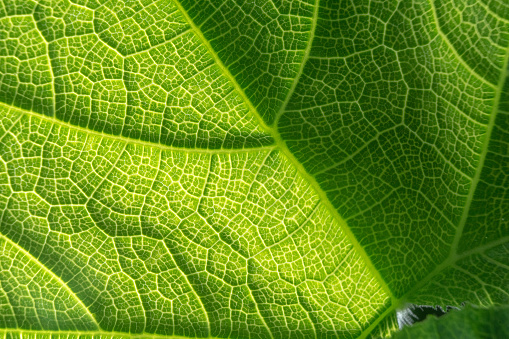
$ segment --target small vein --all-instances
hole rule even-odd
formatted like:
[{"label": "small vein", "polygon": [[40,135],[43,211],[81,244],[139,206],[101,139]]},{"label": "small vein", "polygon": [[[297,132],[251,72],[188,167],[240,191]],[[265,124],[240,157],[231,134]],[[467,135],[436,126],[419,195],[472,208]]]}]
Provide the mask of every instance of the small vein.
[{"label": "small vein", "polygon": [[492,88],[496,88],[495,85],[484,78],[478,73],[468,65],[450,41],[446,34],[442,30],[439,23],[435,5],[433,0],[428,0],[430,5],[433,18],[437,31],[437,32],[450,49],[455,56],[458,61],[472,74],[481,81],[486,84]]},{"label": "small vein", "polygon": [[191,31],[191,29],[187,29],[179,33],[165,41],[160,43],[155,44],[145,49],[132,53],[128,53],[124,55],[123,56],[127,58],[128,57],[136,56],[137,55],[150,52],[150,51],[168,43],[169,43],[176,39],[185,35]]},{"label": "small vein", "polygon": [[210,326],[211,324],[208,313],[202,300],[193,285],[189,280],[188,276],[181,268],[177,263],[178,262],[174,259],[174,255],[173,253],[168,247],[164,241],[163,242],[163,243],[166,249],[171,256],[175,264],[175,266],[179,271],[182,275],[186,281],[188,285],[193,292],[193,293],[196,297],[203,311],[204,315],[206,319],[207,327],[207,337],[211,337],[211,328]]}]

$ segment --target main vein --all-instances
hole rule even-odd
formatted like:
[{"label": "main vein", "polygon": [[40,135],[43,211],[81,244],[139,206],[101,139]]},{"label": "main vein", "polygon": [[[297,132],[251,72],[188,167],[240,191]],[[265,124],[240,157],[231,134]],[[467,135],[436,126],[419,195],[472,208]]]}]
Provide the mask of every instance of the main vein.
[{"label": "main vein", "polygon": [[[387,284],[372,263],[370,258],[351,231],[346,222],[339,214],[330,201],[314,177],[309,174],[288,148],[285,141],[281,137],[277,128],[277,121],[272,128],[266,124],[261,115],[230,72],[220,59],[217,54],[199,28],[194,23],[178,0],[173,0],[197,36],[201,41],[215,61],[218,66],[230,80],[236,90],[243,99],[252,115],[257,119],[263,129],[273,137],[278,148],[281,152],[297,170],[302,177],[309,183],[333,217],[340,226],[348,239],[352,244],[365,263],[368,269],[377,281],[386,294],[390,297],[393,302],[396,300],[389,288]],[[306,62],[309,58],[310,51],[318,17],[319,7],[319,0],[316,0],[308,45],[305,51],[302,63],[296,78],[293,83],[290,90],[285,99],[284,104],[278,113],[278,117],[284,114],[287,105],[297,85],[298,81],[302,74]]]}]

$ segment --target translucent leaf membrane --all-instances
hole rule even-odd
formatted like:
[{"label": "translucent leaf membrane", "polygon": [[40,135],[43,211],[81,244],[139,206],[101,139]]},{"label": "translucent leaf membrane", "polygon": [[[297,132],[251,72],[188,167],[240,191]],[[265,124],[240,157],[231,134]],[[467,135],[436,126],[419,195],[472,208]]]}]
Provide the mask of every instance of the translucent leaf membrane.
[{"label": "translucent leaf membrane", "polygon": [[[233,337],[252,336],[256,337],[306,335],[354,335],[363,331],[376,316],[389,306],[389,300],[311,188],[276,150],[218,154],[203,152],[188,153],[132,143],[82,131],[17,110],[3,107],[2,113],[7,123],[0,138],[2,223],[0,231],[10,241],[25,249],[38,261],[27,265],[41,265],[57,277],[82,303],[83,317],[91,312],[102,330],[137,333],[155,333],[168,335]],[[21,328],[34,329],[23,324],[31,321],[23,307],[13,308]],[[71,325],[46,322],[39,327],[46,330],[72,330]],[[16,301],[21,291],[6,289],[7,297]],[[47,312],[64,312],[58,304],[49,303]],[[50,300],[60,296],[45,295]]]},{"label": "translucent leaf membrane", "polygon": [[456,305],[466,302],[482,306],[508,303],[509,259],[508,109],[509,7],[501,1],[276,1],[78,0],[0,1],[0,326],[5,337],[95,337],[142,336],[248,338],[325,338],[388,337],[395,331],[394,310],[404,302]]}]

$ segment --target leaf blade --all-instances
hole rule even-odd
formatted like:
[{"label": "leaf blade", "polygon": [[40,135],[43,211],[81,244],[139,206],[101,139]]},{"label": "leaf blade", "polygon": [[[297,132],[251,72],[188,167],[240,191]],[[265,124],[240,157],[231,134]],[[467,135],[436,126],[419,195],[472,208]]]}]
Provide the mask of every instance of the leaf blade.
[{"label": "leaf blade", "polygon": [[[488,266],[499,269],[493,287],[478,304],[502,303],[507,295],[496,291],[507,282],[503,223],[498,223],[498,235],[489,224],[484,231],[495,241],[475,243],[500,245],[497,249],[480,248],[450,257],[468,217],[470,201],[483,208],[486,196],[505,188],[480,179],[495,175],[504,179],[503,164],[504,112],[495,117],[497,102],[505,103],[503,87],[491,84],[505,40],[492,32],[508,30],[503,6],[495,16],[489,5],[475,4],[491,18],[479,33],[475,51],[463,48],[462,38],[477,12],[462,8],[466,23],[448,31],[449,11],[430,2],[349,4],[323,1],[294,8],[286,2],[265,2],[260,10],[225,2],[221,4],[160,1],[156,4],[105,2],[75,3],[45,0],[20,8],[16,2],[4,2],[6,17],[0,19],[9,36],[6,61],[12,62],[25,47],[30,60],[42,60],[40,73],[33,72],[33,85],[18,64],[6,70],[24,80],[2,88],[2,110],[1,179],[2,232],[53,268],[76,291],[106,330],[223,337],[366,336],[381,323],[381,334],[392,330],[382,328],[394,308],[407,299],[457,303],[473,296],[463,291],[454,296],[436,290],[436,286],[453,284],[452,275],[475,272],[476,291],[485,291]],[[254,55],[282,53],[265,44],[290,32],[296,35],[287,38],[289,59],[280,60],[258,73],[260,64],[242,54],[241,35],[263,39]],[[224,23],[201,16],[210,4],[216,8],[212,16],[236,19],[242,29],[260,18],[255,30],[228,32],[212,39]],[[487,36],[497,46],[485,66],[470,62],[488,49],[483,45]],[[54,265],[55,247],[67,254],[68,267]],[[268,77],[282,82],[252,87]],[[496,154],[482,147],[483,140],[492,141]],[[274,21],[283,28],[262,34]],[[497,171],[485,174],[484,159]],[[40,118],[30,109],[52,116],[54,106],[55,117]],[[349,26],[360,27],[358,35],[350,35]],[[12,24],[19,14],[26,24]],[[54,76],[53,93],[48,88],[50,76]],[[486,208],[475,216],[487,217]],[[461,101],[454,97],[462,88]]]}]

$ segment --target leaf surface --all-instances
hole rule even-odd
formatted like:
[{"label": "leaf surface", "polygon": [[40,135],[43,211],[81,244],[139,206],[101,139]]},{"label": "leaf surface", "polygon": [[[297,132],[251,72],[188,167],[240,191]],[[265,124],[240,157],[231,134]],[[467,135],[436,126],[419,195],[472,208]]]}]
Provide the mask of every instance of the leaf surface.
[{"label": "leaf surface", "polygon": [[324,337],[349,338],[391,333],[395,309],[405,302],[458,305],[464,301],[481,306],[509,303],[509,143],[509,7],[502,2],[408,1],[254,1],[243,4],[233,1],[186,1],[4,0],[0,8],[0,327],[12,335],[162,336],[255,338]]}]

